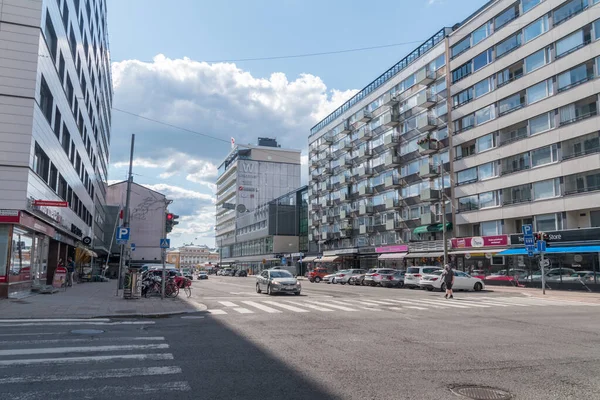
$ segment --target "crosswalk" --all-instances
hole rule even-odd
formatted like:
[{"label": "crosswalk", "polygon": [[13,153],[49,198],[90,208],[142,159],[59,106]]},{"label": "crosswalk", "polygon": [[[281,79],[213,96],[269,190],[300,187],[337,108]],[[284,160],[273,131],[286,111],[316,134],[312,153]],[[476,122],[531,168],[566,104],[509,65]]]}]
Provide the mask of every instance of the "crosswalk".
[{"label": "crosswalk", "polygon": [[191,391],[190,384],[182,378],[182,369],[177,364],[165,337],[150,333],[145,329],[155,321],[129,321],[104,319],[84,320],[71,319],[53,320],[0,320],[0,399],[23,400],[51,400],[125,398],[157,398]]},{"label": "crosswalk", "polygon": [[317,312],[321,313],[334,312],[395,312],[450,311],[464,311],[514,308],[521,309],[540,307],[600,307],[600,304],[560,300],[551,300],[529,297],[500,296],[488,297],[472,296],[450,300],[432,296],[424,298],[414,298],[416,297],[375,299],[369,298],[314,298],[287,300],[283,298],[276,298],[234,301],[219,301],[214,303],[215,307],[209,307],[207,313],[214,315],[267,314],[302,313]]}]

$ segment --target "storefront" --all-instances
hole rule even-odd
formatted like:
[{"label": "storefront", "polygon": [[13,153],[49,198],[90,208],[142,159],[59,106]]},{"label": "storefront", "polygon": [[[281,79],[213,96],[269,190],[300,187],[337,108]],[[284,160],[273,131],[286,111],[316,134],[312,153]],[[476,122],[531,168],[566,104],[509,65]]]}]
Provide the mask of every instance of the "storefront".
[{"label": "storefront", "polygon": [[358,257],[358,261],[350,267],[365,269],[367,270],[373,268],[377,268],[379,261],[378,259],[379,255],[376,251],[376,247],[360,247],[358,250],[359,255]]},{"label": "storefront", "polygon": [[483,277],[495,274],[506,268],[506,259],[498,254],[508,248],[509,243],[509,239],[507,235],[458,238],[451,239],[451,251],[449,252],[451,264],[457,269],[479,277]]},{"label": "storefront", "polygon": [[378,247],[375,249],[377,254],[379,254],[378,259],[379,263],[379,267],[384,268],[401,269],[405,269],[405,258],[408,252],[408,245],[394,245],[390,246]]}]

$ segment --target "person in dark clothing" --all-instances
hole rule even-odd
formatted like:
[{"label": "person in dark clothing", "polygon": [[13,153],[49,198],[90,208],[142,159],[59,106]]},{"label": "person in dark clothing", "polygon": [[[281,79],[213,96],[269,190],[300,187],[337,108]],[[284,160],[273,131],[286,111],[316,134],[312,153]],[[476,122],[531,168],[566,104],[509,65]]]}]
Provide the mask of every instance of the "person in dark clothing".
[{"label": "person in dark clothing", "polygon": [[67,265],[66,265],[68,273],[67,272],[68,282],[68,286],[72,286],[73,285],[73,281],[75,270],[75,264],[72,258],[70,256],[67,261]]},{"label": "person in dark clothing", "polygon": [[445,268],[445,269],[443,273],[443,279],[446,286],[446,292],[445,296],[446,300],[448,298],[452,299],[453,298],[453,294],[452,287],[454,282],[454,278],[455,276],[453,271],[450,265],[446,263]]}]

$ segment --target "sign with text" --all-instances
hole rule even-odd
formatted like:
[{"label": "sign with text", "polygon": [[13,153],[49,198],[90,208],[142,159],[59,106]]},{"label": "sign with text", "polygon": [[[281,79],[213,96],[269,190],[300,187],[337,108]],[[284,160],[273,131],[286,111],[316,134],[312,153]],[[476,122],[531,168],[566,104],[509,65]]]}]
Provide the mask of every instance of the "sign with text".
[{"label": "sign with text", "polygon": [[58,288],[62,287],[65,283],[67,274],[67,269],[63,267],[59,267],[55,269],[53,280],[53,287]]},{"label": "sign with text", "polygon": [[0,210],[0,223],[19,223],[19,211],[17,210]]},{"label": "sign with text", "polygon": [[34,200],[33,202],[33,206],[56,207],[67,207],[69,206],[67,201],[61,201],[41,200]]},{"label": "sign with text", "polygon": [[508,235],[497,235],[495,236],[483,236],[460,238],[455,238],[451,239],[451,244],[452,248],[475,248],[488,247],[507,246],[509,242]]},{"label": "sign with text", "polygon": [[[573,242],[594,241],[600,240],[600,228],[585,228],[583,229],[576,229],[560,231],[553,231],[543,232],[548,234],[547,244],[549,245],[559,243]],[[524,245],[524,234],[514,234],[510,236],[510,245]]]},{"label": "sign with text", "polygon": [[392,246],[388,246],[378,247],[375,249],[376,253],[397,253],[408,252],[408,246],[406,245],[394,245]]}]

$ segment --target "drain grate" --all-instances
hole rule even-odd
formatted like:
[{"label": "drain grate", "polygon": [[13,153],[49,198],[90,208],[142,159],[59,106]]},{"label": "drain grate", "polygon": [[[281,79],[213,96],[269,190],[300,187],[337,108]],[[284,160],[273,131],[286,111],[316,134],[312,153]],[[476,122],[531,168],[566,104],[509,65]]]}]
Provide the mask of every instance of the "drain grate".
[{"label": "drain grate", "polygon": [[454,394],[476,400],[508,400],[514,398],[509,392],[499,389],[487,387],[471,386],[464,386],[462,387],[458,387],[450,389]]}]

